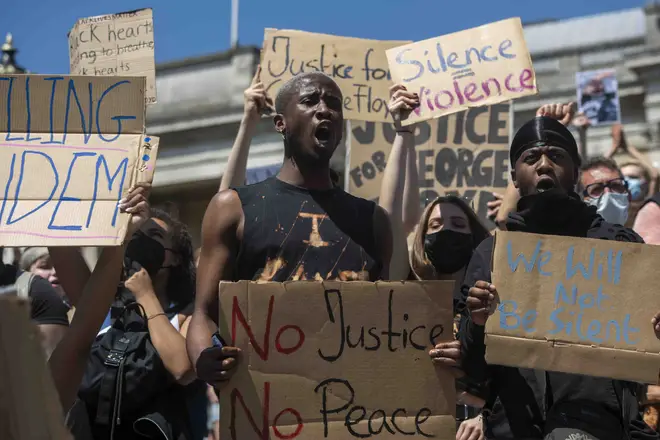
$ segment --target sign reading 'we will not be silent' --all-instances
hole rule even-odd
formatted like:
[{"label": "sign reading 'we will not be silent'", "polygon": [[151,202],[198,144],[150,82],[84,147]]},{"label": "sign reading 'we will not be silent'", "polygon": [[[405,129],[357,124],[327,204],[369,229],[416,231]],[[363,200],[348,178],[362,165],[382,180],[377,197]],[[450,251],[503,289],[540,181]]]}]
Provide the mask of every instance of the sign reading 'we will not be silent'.
[{"label": "sign reading 'we will not be silent'", "polygon": [[0,75],[0,127],[6,131],[0,135],[0,246],[108,246],[122,244],[131,215],[119,212],[118,203],[137,182],[152,182],[158,146],[158,137],[144,135],[145,105],[145,77],[35,75]]},{"label": "sign reading 'we will not be silent'", "polygon": [[660,259],[660,247],[626,242],[569,237],[548,236],[515,232],[497,232],[493,257],[493,281],[499,296],[499,306],[486,325],[486,359],[488,363],[588,375],[646,383],[657,383],[660,366],[660,344],[652,328],[651,320],[660,307],[657,290],[660,280],[657,264]]},{"label": "sign reading 'we will not be silent'", "polygon": [[407,125],[453,113],[472,107],[491,105],[521,97],[538,93],[535,75],[519,18],[513,18],[387,50],[386,54],[393,81],[404,85],[411,91],[417,92],[420,98],[420,104],[402,124]]}]

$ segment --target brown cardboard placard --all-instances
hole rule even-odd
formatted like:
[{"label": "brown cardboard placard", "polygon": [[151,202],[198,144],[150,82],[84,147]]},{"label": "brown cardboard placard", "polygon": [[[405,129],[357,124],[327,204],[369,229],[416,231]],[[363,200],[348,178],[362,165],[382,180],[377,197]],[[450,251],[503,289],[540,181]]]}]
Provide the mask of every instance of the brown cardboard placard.
[{"label": "brown cardboard placard", "polygon": [[588,375],[655,384],[660,370],[660,346],[650,322],[658,309],[655,288],[660,282],[657,264],[660,259],[660,247],[625,242],[497,231],[493,256],[493,283],[497,288],[499,305],[486,324],[486,359],[487,363]]},{"label": "brown cardboard placard", "polygon": [[[464,197],[485,224],[494,227],[487,217],[487,203],[493,199],[492,191],[504,193],[508,182],[509,168],[509,103],[485,107],[474,108],[431,121],[424,121],[416,124],[415,139],[421,202],[425,204],[432,201],[440,195],[452,194]],[[348,192],[373,201],[379,197],[383,173],[395,135],[393,125],[369,122],[361,123],[351,121],[349,168],[347,172],[349,179]]]},{"label": "brown cardboard placard", "polygon": [[79,19],[68,34],[69,42],[70,70],[72,75],[115,76],[146,76],[145,105],[156,103],[156,94],[153,17],[152,9],[148,8],[131,11]]},{"label": "brown cardboard placard", "polygon": [[351,431],[377,438],[425,437],[420,432],[442,439],[455,438],[455,397],[454,380],[445,369],[434,367],[427,353],[433,343],[452,340],[452,300],[453,282],[317,282],[259,283],[243,281],[236,283],[220,283],[220,331],[226,342],[243,350],[237,371],[220,396],[222,438],[228,440],[251,440],[270,438],[309,440],[322,438],[351,439],[356,437]]},{"label": "brown cardboard placard", "polygon": [[407,125],[453,113],[472,107],[491,105],[538,93],[535,74],[525,40],[520,18],[512,18],[478,27],[387,50],[386,54],[394,82],[403,84],[411,91],[417,92],[420,97],[420,104],[402,124]]},{"label": "brown cardboard placard", "polygon": [[30,302],[13,296],[2,296],[0,300],[0,422],[0,437],[4,440],[72,440],[72,437],[64,425],[64,415],[40,342],[40,335],[35,325],[30,322]]},{"label": "brown cardboard placard", "polygon": [[387,107],[389,99],[389,89],[392,84],[385,56],[385,50],[408,43],[404,41],[382,41],[344,37],[293,30],[281,30],[269,28],[265,30],[263,50],[261,52],[261,62],[262,68],[261,79],[270,96],[274,99],[281,86],[289,79],[297,74],[305,72],[322,71],[329,75],[338,83],[343,95],[343,119],[373,121],[391,121]]},{"label": "brown cardboard placard", "polygon": [[130,215],[119,213],[117,204],[135,182],[152,182],[158,148],[158,137],[144,135],[145,106],[144,101],[145,77],[108,77],[41,75],[8,75],[0,77],[0,128],[6,132],[0,134],[0,246],[111,246],[123,243]]}]

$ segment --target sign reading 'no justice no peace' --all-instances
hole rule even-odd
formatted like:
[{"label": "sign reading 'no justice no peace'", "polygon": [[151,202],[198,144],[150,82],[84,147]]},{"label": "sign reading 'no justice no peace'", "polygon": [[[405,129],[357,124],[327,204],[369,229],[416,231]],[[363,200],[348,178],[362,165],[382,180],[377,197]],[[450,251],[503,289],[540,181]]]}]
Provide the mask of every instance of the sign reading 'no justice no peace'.
[{"label": "sign reading 'no justice no peace'", "polygon": [[301,73],[319,71],[325,73],[334,79],[341,89],[343,97],[343,114],[345,119],[381,122],[391,120],[387,106],[389,99],[389,89],[392,84],[391,78],[385,55],[385,50],[408,43],[404,41],[383,41],[343,37],[292,30],[265,29],[261,63],[262,67],[261,79],[270,97],[274,99],[281,86],[292,77]]},{"label": "sign reading 'no justice no peace'", "polygon": [[405,85],[408,90],[418,93],[421,103],[402,124],[407,125],[456,112],[471,107],[490,105],[517,98],[538,93],[535,75],[519,18],[512,18],[479,27],[387,50],[387,57],[393,81]]},{"label": "sign reading 'no justice no peace'", "polygon": [[445,369],[434,367],[427,351],[437,343],[452,340],[452,299],[453,283],[440,281],[395,283],[331,282],[252,283],[243,282],[220,284],[220,330],[225,341],[243,349],[236,372],[220,396],[222,438],[228,440],[296,439],[300,440],[374,438],[425,438],[446,439],[455,438],[455,398],[454,379]]},{"label": "sign reading 'no justice no peace'", "polygon": [[660,259],[660,247],[612,240],[549,236],[516,232],[497,232],[493,256],[493,282],[497,289],[500,303],[494,315],[488,319],[486,327],[486,359],[488,363],[587,375],[656,384],[660,369],[660,346],[650,322],[657,311],[657,290],[660,280],[657,264]]},{"label": "sign reading 'no justice no peace'", "polygon": [[145,77],[109,77],[45,75],[0,75],[0,124],[6,131],[0,135],[0,246],[108,246],[122,244],[131,215],[119,212],[118,203],[136,182],[152,182],[159,138],[145,135]]}]

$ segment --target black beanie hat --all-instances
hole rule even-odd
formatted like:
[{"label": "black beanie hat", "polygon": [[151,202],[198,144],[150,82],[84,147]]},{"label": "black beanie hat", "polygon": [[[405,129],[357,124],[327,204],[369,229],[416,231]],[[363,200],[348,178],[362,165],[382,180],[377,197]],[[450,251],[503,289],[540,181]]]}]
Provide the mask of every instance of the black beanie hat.
[{"label": "black beanie hat", "polygon": [[541,116],[533,119],[524,124],[517,132],[512,142],[510,149],[510,156],[511,168],[515,167],[515,163],[525,150],[534,147],[544,145],[550,145],[562,148],[568,152],[575,163],[576,167],[580,168],[581,162],[576,141],[572,134],[562,123],[555,119],[549,117]]}]

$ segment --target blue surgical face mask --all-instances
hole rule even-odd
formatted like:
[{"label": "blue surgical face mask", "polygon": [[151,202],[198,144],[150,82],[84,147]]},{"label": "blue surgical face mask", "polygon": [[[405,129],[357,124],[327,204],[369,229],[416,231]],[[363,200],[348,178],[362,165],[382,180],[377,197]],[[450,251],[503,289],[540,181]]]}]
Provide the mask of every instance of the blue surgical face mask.
[{"label": "blue surgical face mask", "polygon": [[589,199],[586,203],[597,207],[597,211],[600,216],[604,218],[607,222],[620,225],[624,225],[627,220],[629,204],[628,194],[622,194],[606,191],[598,199]]},{"label": "blue surgical face mask", "polygon": [[625,178],[628,186],[629,191],[633,201],[637,201],[641,200],[644,196],[644,188],[643,190],[644,182],[638,178],[634,178]]}]

